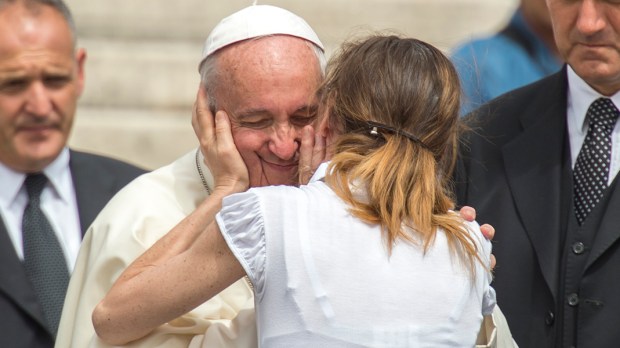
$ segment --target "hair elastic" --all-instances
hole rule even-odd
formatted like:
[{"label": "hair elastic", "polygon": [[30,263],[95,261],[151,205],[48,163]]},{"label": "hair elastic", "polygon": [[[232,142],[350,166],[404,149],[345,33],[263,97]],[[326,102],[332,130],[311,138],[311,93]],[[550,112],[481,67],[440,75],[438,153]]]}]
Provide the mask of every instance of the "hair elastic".
[{"label": "hair elastic", "polygon": [[427,150],[432,152],[429,146],[428,146],[417,137],[405,131],[399,130],[395,128],[379,123],[372,121],[367,121],[367,126],[370,131],[370,134],[374,136],[379,136],[379,130],[392,134],[400,135],[405,137],[409,139]]}]

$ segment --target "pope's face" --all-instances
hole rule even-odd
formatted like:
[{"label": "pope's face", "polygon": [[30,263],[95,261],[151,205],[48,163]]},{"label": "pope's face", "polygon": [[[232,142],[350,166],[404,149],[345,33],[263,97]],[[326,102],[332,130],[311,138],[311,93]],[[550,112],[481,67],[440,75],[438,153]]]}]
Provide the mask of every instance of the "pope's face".
[{"label": "pope's face", "polygon": [[298,153],[302,127],[315,122],[317,111],[317,102],[315,93],[322,76],[316,55],[307,42],[301,39],[280,35],[242,42],[225,49],[218,58],[217,67],[220,77],[216,93],[216,99],[219,107],[225,110],[230,116],[234,141],[248,169],[251,187],[270,185],[292,185],[297,184]]},{"label": "pope's face", "polygon": [[547,0],[554,31],[554,35],[559,52],[563,58],[574,70],[581,77],[591,86],[603,95],[611,95],[620,89],[620,0]]},{"label": "pope's face", "polygon": [[35,172],[41,170],[55,159],[66,144],[71,128],[76,108],[76,104],[83,87],[83,64],[85,56],[84,50],[74,51],[72,34],[61,14],[47,6],[39,6],[35,16],[18,4],[5,5],[0,12],[0,161],[14,170],[25,172]]}]

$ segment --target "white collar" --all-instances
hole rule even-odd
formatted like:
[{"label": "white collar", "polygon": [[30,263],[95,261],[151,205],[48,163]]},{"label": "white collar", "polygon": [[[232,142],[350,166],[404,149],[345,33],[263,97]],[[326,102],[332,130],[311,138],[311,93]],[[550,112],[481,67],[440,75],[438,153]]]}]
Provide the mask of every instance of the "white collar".
[{"label": "white collar", "polygon": [[51,186],[63,201],[67,202],[71,202],[71,197],[68,196],[73,192],[72,187],[72,179],[69,166],[70,158],[70,154],[69,149],[65,147],[54,161],[43,170],[44,174],[46,175]]},{"label": "white collar", "polygon": [[[349,185],[353,198],[358,201],[367,203],[369,201],[366,186],[362,184],[359,180],[355,180],[351,182],[350,181]],[[324,180],[330,162],[328,161],[320,164],[309,181],[309,183]]]},{"label": "white collar", "polygon": [[327,169],[329,164],[329,162],[325,162],[321,163],[312,176],[309,181],[309,183],[322,180],[325,178]]},{"label": "white collar", "polygon": [[25,177],[24,173],[17,172],[5,165],[4,163],[0,162],[0,178],[3,178],[0,181],[0,205],[5,209],[9,207],[15,200],[22,187]]},{"label": "white collar", "polygon": [[587,111],[592,103],[599,98],[610,98],[616,107],[620,109],[620,91],[609,97],[604,96],[595,90],[589,85],[579,76],[575,72],[569,65],[567,71],[569,91],[568,94],[568,105],[573,108],[573,120],[568,120],[579,127],[582,132],[587,131],[588,123],[586,120]]},{"label": "white collar", "polygon": [[[50,184],[54,192],[64,201],[70,202],[68,195],[72,192],[62,189],[67,185],[63,185],[63,178],[68,174],[70,179],[69,161],[70,155],[68,148],[64,148],[56,159],[45,168],[43,172],[47,177]],[[0,180],[0,204],[6,208],[13,203],[22,188],[26,175],[25,173],[19,172],[12,169],[0,162],[0,176],[3,180]]]}]

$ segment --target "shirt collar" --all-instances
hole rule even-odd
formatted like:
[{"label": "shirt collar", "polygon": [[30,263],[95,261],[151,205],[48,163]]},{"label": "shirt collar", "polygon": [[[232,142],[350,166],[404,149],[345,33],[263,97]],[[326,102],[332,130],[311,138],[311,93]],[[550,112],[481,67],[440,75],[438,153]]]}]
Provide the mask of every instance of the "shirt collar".
[{"label": "shirt collar", "polygon": [[72,181],[69,167],[70,155],[68,148],[64,148],[59,155],[51,164],[46,167],[43,171],[56,194],[67,203],[71,201],[69,196],[72,192]]},{"label": "shirt collar", "polygon": [[[349,187],[353,198],[360,202],[368,203],[369,201],[366,186],[362,184],[359,180],[355,180],[349,183]],[[321,163],[314,173],[309,182],[310,183],[318,181],[324,180],[330,161]]]},{"label": "shirt collar", "polygon": [[610,98],[617,108],[620,106],[620,92],[608,97],[601,94],[595,90],[589,85],[569,66],[567,66],[568,84],[569,88],[568,101],[569,106],[574,110],[573,115],[573,120],[571,120],[575,125],[579,125],[581,131],[585,132],[588,126],[588,122],[586,122],[586,114],[591,104],[598,98]]},{"label": "shirt collar", "polygon": [[12,204],[15,200],[22,186],[25,179],[25,174],[15,171],[4,164],[5,163],[0,162],[0,178],[3,178],[0,181],[0,203],[3,207],[7,207]]},{"label": "shirt collar", "polygon": [[323,162],[325,163],[321,163],[314,173],[309,181],[309,183],[322,180],[325,178],[327,169],[329,164],[329,162]]},{"label": "shirt collar", "polygon": [[[54,191],[58,194],[60,198],[66,201],[70,199],[69,195],[71,191],[66,189],[66,182],[65,177],[70,179],[69,160],[69,152],[68,148],[64,148],[59,155],[51,164],[44,168],[43,172],[47,177],[50,184]],[[0,204],[7,207],[14,202],[23,185],[26,175],[25,173],[15,171],[4,164],[0,162],[0,188]]]}]

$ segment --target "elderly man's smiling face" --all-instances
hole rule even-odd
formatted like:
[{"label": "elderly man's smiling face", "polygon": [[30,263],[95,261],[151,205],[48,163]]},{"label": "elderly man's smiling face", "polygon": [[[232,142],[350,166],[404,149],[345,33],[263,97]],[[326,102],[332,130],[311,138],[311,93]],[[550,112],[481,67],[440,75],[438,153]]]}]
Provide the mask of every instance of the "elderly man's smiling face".
[{"label": "elderly man's smiling face", "polygon": [[224,49],[219,55],[217,62],[218,82],[215,92],[215,98],[219,107],[227,112],[232,122],[234,141],[248,169],[251,187],[270,185],[288,185],[297,184],[298,153],[302,128],[315,121],[317,113],[317,103],[315,92],[322,78],[321,71],[317,56],[307,41],[289,36],[277,35],[243,42]]}]

